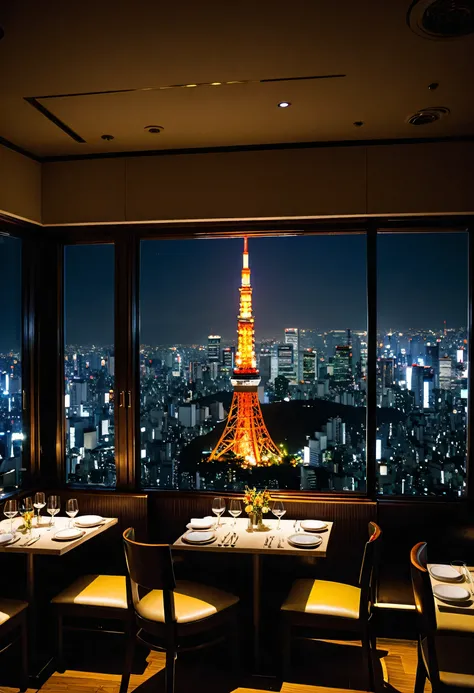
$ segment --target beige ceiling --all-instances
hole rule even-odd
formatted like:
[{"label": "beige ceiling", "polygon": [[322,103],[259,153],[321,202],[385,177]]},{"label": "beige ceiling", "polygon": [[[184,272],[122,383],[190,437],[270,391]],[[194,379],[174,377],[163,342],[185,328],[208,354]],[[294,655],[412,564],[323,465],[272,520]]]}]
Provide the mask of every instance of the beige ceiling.
[{"label": "beige ceiling", "polygon": [[[157,0],[1,0],[0,21],[6,35],[0,42],[0,136],[40,157],[128,151],[298,142],[423,137],[444,137],[474,134],[474,36],[451,41],[428,40],[415,35],[405,23],[410,0],[292,0],[243,0],[238,3],[210,0],[176,0],[164,3]],[[27,102],[24,98],[122,90],[130,92],[48,98],[37,100],[86,141],[79,144]],[[415,128],[405,122],[408,115],[427,106],[448,106],[452,113],[437,123]],[[301,77],[343,73],[343,78],[262,83],[266,79]],[[170,85],[236,81],[250,82],[245,84],[158,89]],[[143,129],[148,125],[163,125],[163,133],[151,136]],[[280,100],[292,101],[289,109],[276,108]],[[102,140],[101,134],[112,134],[115,139],[109,143]],[[440,84],[436,91],[427,90],[432,81]],[[364,127],[356,128],[353,121],[364,121]]]}]

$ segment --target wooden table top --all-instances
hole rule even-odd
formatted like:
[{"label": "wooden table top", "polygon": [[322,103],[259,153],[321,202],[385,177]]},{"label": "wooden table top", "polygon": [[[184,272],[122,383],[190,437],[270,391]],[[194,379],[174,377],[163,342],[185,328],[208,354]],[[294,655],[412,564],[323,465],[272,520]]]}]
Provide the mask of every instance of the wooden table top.
[{"label": "wooden table top", "polygon": [[[266,531],[248,531],[248,521],[246,517],[237,519],[235,531],[232,526],[233,518],[226,517],[221,520],[221,525],[216,529],[217,539],[214,543],[205,545],[191,545],[182,540],[187,531],[174,542],[173,548],[186,550],[220,552],[227,552],[251,554],[260,554],[294,556],[306,555],[325,559],[333,522],[327,522],[328,529],[319,533],[322,538],[322,542],[318,547],[310,549],[296,547],[288,543],[288,537],[296,533],[303,533],[303,530],[295,532],[295,520],[282,520],[280,530],[276,530],[278,520],[271,519],[264,520],[264,524],[270,528]],[[228,546],[218,546],[227,533],[233,531],[238,535],[238,539],[234,547]],[[264,546],[265,540],[272,536],[274,537],[270,548]],[[279,540],[283,540],[279,548]],[[298,528],[300,524],[298,520]]]},{"label": "wooden table top", "polygon": [[[96,527],[86,529],[80,528],[83,534],[80,538],[69,541],[60,541],[54,539],[54,534],[60,530],[68,528],[70,520],[69,517],[56,516],[54,526],[50,527],[46,523],[48,518],[42,517],[43,523],[40,527],[36,527],[36,517],[34,521],[31,537],[40,535],[40,539],[34,543],[31,547],[20,545],[27,539],[22,536],[20,540],[14,544],[5,546],[0,545],[0,552],[5,553],[19,553],[37,555],[54,555],[59,556],[67,553],[87,541],[109,529],[118,522],[117,518],[104,518],[104,523]],[[10,520],[5,520],[0,523],[0,529],[6,532],[10,532]],[[23,522],[22,518],[14,518],[14,527],[20,526]]]},{"label": "wooden table top", "polygon": [[[474,634],[474,598],[465,603],[455,604],[444,602],[435,597],[434,598],[436,612],[437,630],[451,633],[455,631]],[[453,584],[458,584],[472,592],[474,581],[474,567],[470,566],[468,568],[471,575],[471,584],[466,581],[459,583],[450,583]],[[429,573],[432,588],[439,584],[450,584],[436,579]],[[433,564],[428,564],[428,569],[432,567]]]}]

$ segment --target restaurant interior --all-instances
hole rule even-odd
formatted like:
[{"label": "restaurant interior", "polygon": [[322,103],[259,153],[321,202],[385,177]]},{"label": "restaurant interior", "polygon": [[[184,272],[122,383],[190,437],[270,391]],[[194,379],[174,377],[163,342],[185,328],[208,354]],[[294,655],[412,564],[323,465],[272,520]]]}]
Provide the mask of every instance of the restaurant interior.
[{"label": "restaurant interior", "polygon": [[110,0],[3,0],[0,4],[0,534],[0,693],[129,693],[218,693],[364,691],[403,693],[474,688],[474,474],[473,452],[474,100],[474,4],[472,0],[244,1],[239,4]]}]

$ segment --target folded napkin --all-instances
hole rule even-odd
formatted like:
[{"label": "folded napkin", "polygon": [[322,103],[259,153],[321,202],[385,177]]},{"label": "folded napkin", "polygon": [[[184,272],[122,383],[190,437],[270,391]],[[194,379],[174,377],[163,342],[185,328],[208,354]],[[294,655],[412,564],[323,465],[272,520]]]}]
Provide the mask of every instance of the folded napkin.
[{"label": "folded napkin", "polygon": [[4,533],[0,535],[0,545],[3,544],[10,542],[13,538],[13,535],[9,533]]},{"label": "folded napkin", "polygon": [[193,527],[198,527],[207,528],[213,524],[214,520],[214,518],[207,516],[208,517],[200,518],[191,518],[190,523]]}]

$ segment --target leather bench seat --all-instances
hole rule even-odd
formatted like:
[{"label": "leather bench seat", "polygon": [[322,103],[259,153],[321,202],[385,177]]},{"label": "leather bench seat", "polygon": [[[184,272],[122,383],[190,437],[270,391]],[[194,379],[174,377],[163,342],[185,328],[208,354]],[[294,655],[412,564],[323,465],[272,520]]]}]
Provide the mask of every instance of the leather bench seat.
[{"label": "leather bench seat", "polygon": [[[238,603],[238,597],[219,589],[190,581],[177,581],[174,593],[175,616],[178,624],[194,622],[210,617]],[[147,594],[135,604],[136,612],[144,618],[156,622],[164,623],[163,594],[161,590],[153,590]]]},{"label": "leather bench seat", "polygon": [[26,602],[18,600],[0,599],[0,626],[18,614],[22,611],[27,608],[28,604]]},{"label": "leather bench seat", "polygon": [[360,606],[360,588],[340,583],[322,580],[300,579],[294,582],[289,594],[281,608],[284,611],[288,611],[352,619],[358,619]]},{"label": "leather bench seat", "polygon": [[86,575],[78,578],[70,585],[52,599],[52,604],[63,605],[70,605],[74,604],[84,606],[118,608],[127,610],[126,581],[125,576],[107,575]]}]

